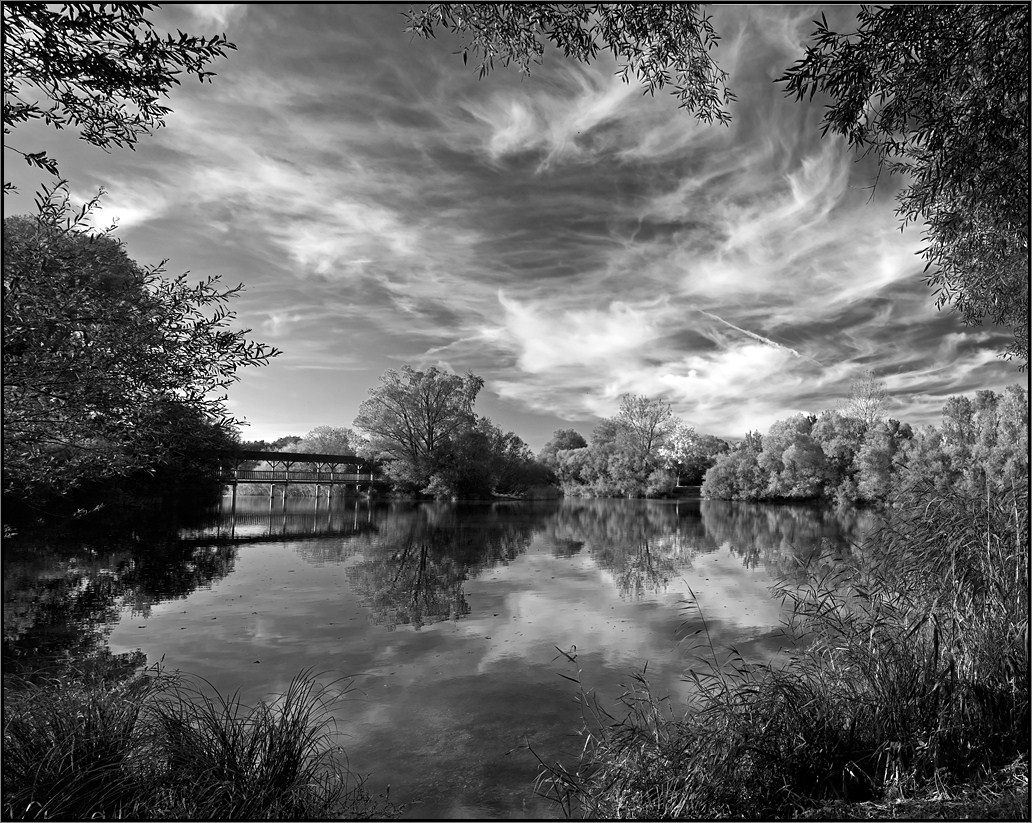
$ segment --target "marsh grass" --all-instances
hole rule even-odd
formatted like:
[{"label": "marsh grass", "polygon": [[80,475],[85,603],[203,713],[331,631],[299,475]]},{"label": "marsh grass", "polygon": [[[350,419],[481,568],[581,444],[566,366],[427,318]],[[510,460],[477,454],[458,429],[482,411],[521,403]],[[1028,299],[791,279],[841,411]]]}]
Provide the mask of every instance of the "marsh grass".
[{"label": "marsh grass", "polygon": [[339,745],[332,710],[351,689],[343,682],[321,685],[312,671],[301,672],[279,698],[245,706],[237,694],[225,698],[203,680],[151,669],[127,682],[113,685],[100,678],[62,675],[5,683],[3,809],[5,819],[240,819],[387,818],[399,811],[384,797],[372,797],[351,769]]},{"label": "marsh grass", "polygon": [[3,717],[3,812],[5,819],[78,819],[132,816],[151,776],[148,767],[154,760],[154,741],[142,716],[144,708],[160,685],[155,678],[138,678],[129,683],[110,688],[99,679],[86,681],[70,676],[48,676],[32,681],[5,677]]},{"label": "marsh grass", "polygon": [[833,575],[779,591],[791,608],[790,629],[798,644],[780,663],[749,664],[733,649],[718,652],[710,641],[704,615],[690,651],[692,698],[678,708],[651,692],[645,673],[636,674],[615,708],[606,708],[582,688],[580,698],[585,720],[585,747],[575,770],[541,762],[538,791],[556,801],[568,817],[642,819],[795,817],[816,809],[839,809],[846,816],[892,804],[968,802],[984,786],[1003,786],[976,800],[982,815],[1020,807],[1028,820],[1029,675],[1028,484],[977,497],[958,491],[943,495],[912,488],[897,500],[882,529],[858,548],[855,559]]}]

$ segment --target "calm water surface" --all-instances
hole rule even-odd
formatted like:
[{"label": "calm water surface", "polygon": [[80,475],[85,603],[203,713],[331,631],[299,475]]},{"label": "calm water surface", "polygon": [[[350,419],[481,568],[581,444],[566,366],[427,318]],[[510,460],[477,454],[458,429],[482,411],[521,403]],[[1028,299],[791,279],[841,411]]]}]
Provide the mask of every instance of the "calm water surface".
[{"label": "calm water surface", "polygon": [[[93,552],[90,559],[50,561],[35,569],[5,567],[5,646],[61,644],[78,625],[80,644],[99,646],[202,676],[224,692],[240,691],[247,702],[282,691],[302,668],[325,673],[324,680],[349,676],[357,687],[336,710],[352,769],[370,776],[369,787],[407,805],[411,818],[535,818],[556,816],[557,808],[534,794],[535,760],[526,745],[547,761],[576,762],[582,725],[571,676],[611,706],[635,670],[646,666],[654,690],[677,697],[687,693],[682,674],[692,664],[691,643],[703,615],[714,645],[734,644],[747,659],[767,660],[783,646],[781,606],[767,588],[786,574],[790,578],[814,551],[854,540],[865,522],[810,508],[703,501],[576,500],[494,504],[372,503],[344,498],[336,500],[241,498],[236,508],[182,534],[183,540],[158,555]],[[44,620],[39,591],[62,606]]]}]

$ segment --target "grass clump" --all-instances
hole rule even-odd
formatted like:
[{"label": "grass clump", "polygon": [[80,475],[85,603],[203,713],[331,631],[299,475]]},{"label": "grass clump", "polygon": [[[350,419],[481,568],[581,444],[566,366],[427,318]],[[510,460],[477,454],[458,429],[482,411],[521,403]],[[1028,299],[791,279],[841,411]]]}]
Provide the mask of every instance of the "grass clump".
[{"label": "grass clump", "polygon": [[3,730],[3,815],[5,819],[85,819],[93,817],[129,817],[138,810],[140,796],[146,794],[153,775],[155,745],[150,728],[143,717],[144,708],[160,686],[157,678],[141,677],[115,687],[96,679],[84,681],[72,676],[47,676],[35,681],[24,681],[7,676],[4,683]]},{"label": "grass clump", "polygon": [[311,672],[302,672],[277,699],[248,707],[235,695],[225,698],[203,681],[151,669],[123,683],[110,684],[101,677],[65,675],[5,682],[4,727],[3,814],[6,819],[305,819],[320,818],[355,819],[396,816],[396,808],[385,799],[371,797],[334,742],[333,705],[348,691],[337,684],[322,687]]},{"label": "grass clump", "polygon": [[581,761],[574,770],[543,764],[538,790],[560,803],[567,816],[616,819],[851,817],[896,817],[891,809],[908,808],[907,816],[948,816],[976,808],[980,817],[1007,817],[1017,809],[1028,820],[1029,678],[1028,484],[979,496],[959,491],[930,494],[911,489],[886,516],[885,524],[836,575],[781,592],[793,606],[791,626],[800,644],[782,664],[749,665],[732,649],[721,656],[707,641],[689,675],[696,687],[687,707],[676,708],[651,693],[644,674],[637,675],[613,712],[582,692],[588,729]]}]

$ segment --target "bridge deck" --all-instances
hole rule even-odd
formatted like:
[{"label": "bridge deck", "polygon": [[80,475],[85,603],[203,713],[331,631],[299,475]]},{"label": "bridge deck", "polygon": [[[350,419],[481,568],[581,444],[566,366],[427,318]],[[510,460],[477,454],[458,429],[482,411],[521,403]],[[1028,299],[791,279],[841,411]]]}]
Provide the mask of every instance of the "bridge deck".
[{"label": "bridge deck", "polygon": [[251,470],[238,469],[234,470],[223,470],[217,478],[228,483],[298,483],[321,484],[348,484],[377,482],[383,480],[372,473],[348,473],[324,471]]},{"label": "bridge deck", "polygon": [[[379,474],[376,466],[357,455],[343,455],[318,453],[274,452],[241,450],[217,455],[220,463],[214,479],[233,488],[235,495],[238,484],[269,484],[271,493],[274,485],[304,484],[332,487],[337,486],[373,487],[386,485],[386,480]],[[243,468],[243,464],[268,463],[270,468]]]}]

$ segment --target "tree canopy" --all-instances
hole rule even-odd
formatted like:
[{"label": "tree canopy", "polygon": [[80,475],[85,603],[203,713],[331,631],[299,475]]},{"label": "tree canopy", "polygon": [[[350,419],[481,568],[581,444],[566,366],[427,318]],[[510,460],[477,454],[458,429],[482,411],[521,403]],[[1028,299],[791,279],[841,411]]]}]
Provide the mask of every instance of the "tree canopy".
[{"label": "tree canopy", "polygon": [[358,438],[350,428],[323,425],[315,427],[302,438],[289,438],[290,442],[285,443],[278,447],[281,452],[351,455],[355,453]]},{"label": "tree canopy", "polygon": [[399,371],[388,370],[360,408],[354,424],[367,438],[360,452],[384,464],[388,476],[397,490],[440,497],[481,498],[494,494],[517,495],[525,493],[530,487],[549,483],[550,474],[545,466],[537,462],[526,443],[513,432],[505,432],[487,418],[476,414],[473,408],[484,381],[472,373],[461,377],[433,366],[421,372],[407,365]]},{"label": "tree canopy", "polygon": [[190,286],[184,276],[168,280],[160,267],[143,268],[130,259],[121,243],[107,235],[86,233],[81,222],[87,210],[61,224],[68,203],[43,199],[39,216],[6,218],[3,233],[3,421],[4,491],[24,492],[44,486],[62,492],[86,478],[123,475],[167,461],[178,450],[202,446],[206,428],[227,435],[238,423],[227,414],[224,392],[242,367],[267,363],[278,350],[246,339],[246,332],[229,329],[234,316],[224,305],[240,288],[220,289],[213,277]]},{"label": "tree canopy", "polygon": [[[1029,330],[1028,228],[1029,224],[1029,4],[894,4],[859,8],[855,32],[832,32],[822,15],[801,59],[778,79],[788,95],[802,100],[819,93],[829,98],[822,131],[844,135],[854,150],[875,157],[880,167],[907,180],[897,199],[901,227],[917,221],[925,225],[927,276],[940,308],[952,304],[967,323],[978,324],[987,318],[1014,333],[1005,354],[1027,367]],[[434,4],[408,14],[409,30],[426,39],[442,29],[464,37],[462,60],[478,59],[481,78],[490,72],[496,59],[529,73],[531,63],[540,61],[549,42],[569,58],[588,63],[604,48],[614,53],[625,81],[634,74],[649,93],[670,83],[685,109],[705,121],[730,122],[728,78],[710,54],[720,38],[700,4]]]},{"label": "tree canopy", "polygon": [[24,123],[40,121],[57,129],[75,128],[82,140],[99,147],[133,147],[140,136],[160,127],[171,110],[162,103],[182,75],[193,76],[203,83],[214,75],[206,66],[236,47],[221,34],[206,38],[178,32],[176,37],[159,35],[144,15],[155,6],[132,3],[88,4],[3,3],[3,123],[5,148],[22,155],[28,163],[58,175],[57,161],[43,152],[9,146],[7,136]]},{"label": "tree canopy", "polygon": [[872,371],[866,370],[863,374],[853,381],[850,387],[850,395],[846,403],[845,410],[847,414],[863,422],[867,429],[871,429],[880,418],[888,402],[888,394],[885,382],[876,378]]},{"label": "tree canopy", "polygon": [[538,461],[552,469],[557,467],[557,455],[559,451],[564,450],[584,448],[588,445],[583,436],[574,429],[560,429],[554,431],[552,437],[543,447],[538,455]]},{"label": "tree canopy", "polygon": [[361,404],[354,425],[367,435],[372,457],[389,463],[392,476],[398,480],[403,479],[416,490],[426,487],[432,476],[442,470],[455,438],[475,424],[473,406],[484,381],[471,373],[463,377],[446,372],[435,366],[420,372],[405,364],[400,370],[388,370],[380,379],[380,385],[370,390],[370,397]]},{"label": "tree canopy", "polygon": [[876,417],[870,425],[859,415],[826,410],[814,419],[800,414],[774,423],[759,443],[719,456],[706,474],[702,491],[706,497],[743,500],[834,499],[841,503],[885,503],[904,490],[922,487],[935,493],[962,488],[966,494],[981,495],[1016,485],[1028,476],[1028,394],[1024,388],[1013,384],[1002,393],[978,391],[974,398],[959,396],[949,398],[943,406],[941,426],[914,430],[908,423]]}]

